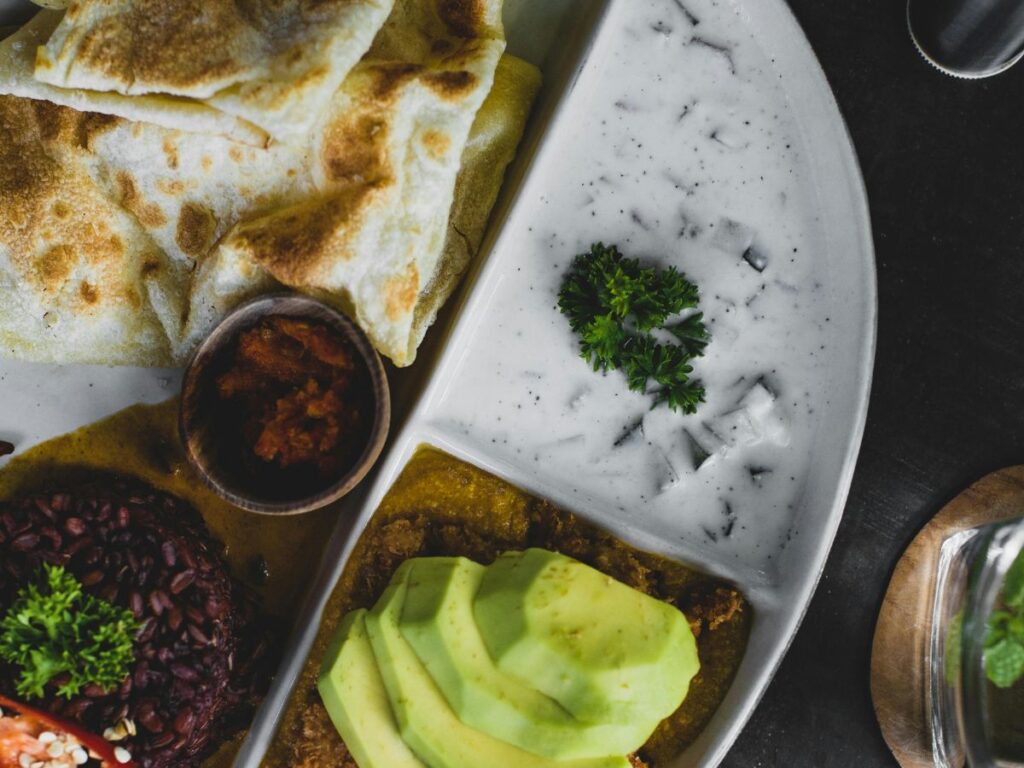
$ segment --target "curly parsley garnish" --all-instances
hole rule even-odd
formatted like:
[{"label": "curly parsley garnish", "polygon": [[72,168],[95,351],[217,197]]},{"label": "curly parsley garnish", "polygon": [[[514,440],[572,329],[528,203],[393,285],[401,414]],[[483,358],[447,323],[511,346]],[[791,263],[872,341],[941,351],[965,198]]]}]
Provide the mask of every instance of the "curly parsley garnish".
[{"label": "curly parsley garnish", "polygon": [[[700,312],[666,326],[669,317],[698,306],[698,288],[673,267],[663,270],[641,266],[638,260],[624,258],[615,247],[596,243],[587,254],[578,255],[563,280],[559,295],[559,308],[579,337],[581,356],[592,364],[595,371],[620,370],[625,374],[630,390],[655,394],[654,407],[664,402],[674,410],[693,414],[706,397],[704,387],[690,378],[693,371],[690,360],[703,355],[710,338]],[[661,343],[651,334],[656,328],[670,333],[679,343]]]},{"label": "curly parsley garnish", "polygon": [[19,590],[17,599],[0,622],[0,659],[20,667],[21,675],[16,686],[17,694],[26,697],[43,697],[46,683],[63,674],[67,679],[58,686],[57,694],[69,698],[77,694],[87,685],[96,684],[107,693],[120,684],[129,672],[133,661],[133,642],[140,628],[131,611],[84,593],[81,584],[61,566],[44,565],[43,586],[31,584]]}]

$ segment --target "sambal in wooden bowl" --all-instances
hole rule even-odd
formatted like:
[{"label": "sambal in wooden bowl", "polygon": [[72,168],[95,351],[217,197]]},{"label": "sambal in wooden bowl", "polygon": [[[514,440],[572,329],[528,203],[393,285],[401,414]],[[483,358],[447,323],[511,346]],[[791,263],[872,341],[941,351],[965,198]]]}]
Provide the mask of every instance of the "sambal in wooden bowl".
[{"label": "sambal in wooden bowl", "polygon": [[260,298],[243,305],[227,316],[201,344],[187,366],[182,387],[180,429],[187,457],[206,482],[226,500],[244,509],[264,514],[296,514],[323,507],[350,492],[372,467],[383,448],[390,422],[390,395],[382,362],[365,334],[346,315],[315,299],[284,293]]}]

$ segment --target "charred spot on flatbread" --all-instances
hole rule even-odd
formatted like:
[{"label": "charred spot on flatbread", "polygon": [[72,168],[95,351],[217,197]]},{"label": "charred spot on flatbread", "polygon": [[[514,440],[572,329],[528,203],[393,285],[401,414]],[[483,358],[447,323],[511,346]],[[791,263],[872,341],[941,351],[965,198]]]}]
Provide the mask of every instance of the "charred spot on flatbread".
[{"label": "charred spot on flatbread", "polygon": [[414,307],[419,293],[420,285],[419,273],[415,263],[410,263],[403,274],[391,278],[386,281],[384,289],[384,297],[387,315],[391,320],[396,321],[411,312]]},{"label": "charred spot on flatbread", "polygon": [[157,179],[156,186],[159,191],[171,197],[180,197],[186,192],[186,183],[178,179]]},{"label": "charred spot on flatbread", "polygon": [[143,199],[138,192],[133,176],[125,172],[119,172],[115,178],[119,192],[121,204],[130,212],[134,214],[142,225],[148,227],[160,227],[167,223],[167,219],[160,207]]},{"label": "charred spot on flatbread", "polygon": [[367,69],[375,79],[375,86],[371,92],[373,100],[378,101],[392,99],[397,92],[400,86],[409,81],[424,69],[422,65],[405,62],[379,62]]},{"label": "charred spot on flatbread", "polygon": [[155,259],[148,259],[142,264],[141,273],[142,277],[147,279],[152,278],[158,274],[161,271],[162,267],[161,263]]},{"label": "charred spot on flatbread", "polygon": [[175,239],[182,251],[190,256],[198,257],[207,252],[212,244],[213,237],[216,229],[216,220],[213,213],[209,209],[189,201],[182,207],[177,225]]},{"label": "charred spot on flatbread", "polygon": [[228,242],[228,246],[248,254],[281,283],[295,287],[315,286],[324,279],[324,272],[339,262],[354,258],[349,241],[349,232],[357,230],[360,217],[374,195],[375,188],[371,186],[357,186],[326,198],[297,205],[238,227]]},{"label": "charred spot on flatbread", "polygon": [[164,140],[162,146],[168,168],[175,171],[179,166],[179,155],[177,141],[177,137],[169,134]]},{"label": "charred spot on flatbread", "polygon": [[452,143],[450,138],[442,132],[429,129],[422,134],[421,143],[435,159],[442,159],[448,153]]},{"label": "charred spot on flatbread", "polygon": [[79,293],[83,301],[88,305],[92,305],[98,302],[100,297],[98,289],[93,285],[87,281],[80,282]]},{"label": "charred spot on flatbread", "polygon": [[325,175],[330,181],[343,182],[365,182],[391,175],[387,160],[387,147],[386,142],[388,126],[386,121],[375,115],[358,114],[331,123],[325,127],[320,156]]},{"label": "charred spot on flatbread", "polygon": [[462,98],[476,87],[478,80],[473,73],[465,71],[443,71],[427,74],[424,78],[424,82],[439,96],[448,100],[457,100]]},{"label": "charred spot on flatbread", "polygon": [[70,246],[61,244],[50,247],[36,259],[33,272],[36,283],[45,290],[52,291],[59,290],[70,277],[77,258],[76,254]]},{"label": "charred spot on flatbread", "polygon": [[479,0],[439,0],[438,5],[438,14],[452,33],[460,37],[468,38],[475,36],[476,32],[484,23],[486,14],[484,3]]}]

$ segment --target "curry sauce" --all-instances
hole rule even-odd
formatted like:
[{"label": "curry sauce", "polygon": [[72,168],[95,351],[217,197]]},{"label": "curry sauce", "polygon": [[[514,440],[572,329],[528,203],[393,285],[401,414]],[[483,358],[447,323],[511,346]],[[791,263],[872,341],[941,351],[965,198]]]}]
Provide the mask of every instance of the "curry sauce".
[{"label": "curry sauce", "polygon": [[559,551],[584,562],[641,591],[676,605],[686,614],[697,637],[701,667],[682,706],[659,726],[635,762],[655,768],[666,764],[697,738],[723,699],[743,657],[753,613],[747,601],[728,584],[663,557],[638,550],[546,501],[539,499],[482,470],[432,448],[423,448],[411,459],[363,532],[325,609],[318,635],[284,714],[282,725],[263,764],[265,768],[354,768],[355,764],[330,720],[317,692],[316,683],[324,653],[340,620],[349,610],[372,607],[396,571],[406,559],[423,556],[462,556],[487,565],[504,551],[538,547]]}]

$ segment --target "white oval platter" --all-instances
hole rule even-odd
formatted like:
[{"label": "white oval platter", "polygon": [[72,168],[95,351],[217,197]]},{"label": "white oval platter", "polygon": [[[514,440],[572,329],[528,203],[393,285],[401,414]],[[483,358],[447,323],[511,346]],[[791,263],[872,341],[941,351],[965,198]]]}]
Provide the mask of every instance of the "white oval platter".
[{"label": "white oval platter", "polygon": [[[350,499],[284,663],[236,764],[258,766],[317,628],[320,611],[360,531],[413,451],[424,442],[442,448],[595,521],[630,542],[735,581],[753,603],[756,621],[738,677],[709,727],[673,767],[717,765],[751,713],[792,640],[821,572],[845,504],[866,415],[874,350],[876,307],[874,260],[863,184],[844,123],[814,54],[783,0],[505,0],[510,50],[541,65],[547,83],[493,219],[484,253],[414,367],[394,377],[397,420],[384,460],[360,493]],[[590,372],[555,304],[560,279],[572,257],[596,240],[618,243],[628,255],[679,267],[698,282],[713,341],[694,371],[708,387],[708,401],[693,417],[674,414],[627,390],[621,377]],[[135,403],[161,401],[177,392],[179,371],[77,366],[43,366],[0,359],[0,436],[24,448]],[[0,26],[22,20],[24,3],[0,0]],[[696,469],[691,436],[711,457]]]}]

